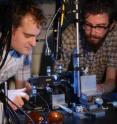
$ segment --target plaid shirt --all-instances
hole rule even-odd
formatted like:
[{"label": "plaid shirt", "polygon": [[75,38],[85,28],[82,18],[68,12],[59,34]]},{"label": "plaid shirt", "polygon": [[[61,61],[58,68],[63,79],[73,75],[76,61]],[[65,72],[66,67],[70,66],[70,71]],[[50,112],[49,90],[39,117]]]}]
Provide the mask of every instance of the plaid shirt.
[{"label": "plaid shirt", "polygon": [[15,78],[21,81],[25,81],[29,79],[31,75],[31,53],[28,57],[28,54],[27,56],[19,54],[19,53],[14,50],[11,50],[8,54],[7,58],[5,62],[5,63],[0,71],[0,82],[3,82],[7,80],[13,76],[15,76]]},{"label": "plaid shirt", "polygon": [[[84,68],[88,67],[88,74],[96,74],[97,82],[100,83],[104,80],[104,77],[107,67],[117,67],[117,33],[117,24],[108,34],[105,39],[101,47],[95,52],[90,49],[88,45],[84,44],[82,40],[79,41],[80,51],[80,56],[81,54],[79,65]],[[72,24],[66,28],[62,35],[62,39],[63,53],[61,59],[57,62],[60,62],[63,66],[64,70],[68,70],[68,66],[69,66],[71,60],[71,56],[75,47],[76,47],[76,30],[74,24]]]}]

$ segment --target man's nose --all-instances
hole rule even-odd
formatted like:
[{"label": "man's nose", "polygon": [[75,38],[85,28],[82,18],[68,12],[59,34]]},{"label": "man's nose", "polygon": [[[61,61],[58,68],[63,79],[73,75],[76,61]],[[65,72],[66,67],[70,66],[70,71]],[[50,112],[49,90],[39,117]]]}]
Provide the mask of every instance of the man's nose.
[{"label": "man's nose", "polygon": [[30,42],[31,46],[34,47],[36,46],[36,38],[32,38],[32,40]]},{"label": "man's nose", "polygon": [[94,28],[91,28],[90,33],[91,35],[95,35],[97,32],[96,33],[96,28],[92,27]]}]

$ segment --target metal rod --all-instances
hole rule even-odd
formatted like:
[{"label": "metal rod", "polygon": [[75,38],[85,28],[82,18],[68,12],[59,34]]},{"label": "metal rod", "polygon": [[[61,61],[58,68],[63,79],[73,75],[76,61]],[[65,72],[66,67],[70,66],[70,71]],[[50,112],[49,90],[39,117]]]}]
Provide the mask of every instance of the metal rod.
[{"label": "metal rod", "polygon": [[76,16],[75,14],[76,20],[76,53],[75,51],[76,55],[74,56],[75,58],[73,59],[77,59],[75,61],[75,63],[77,67],[74,68],[78,68],[74,70],[74,84],[76,89],[75,90],[75,91],[79,98],[81,94],[81,90],[80,86],[81,88],[80,83],[80,76],[79,63],[79,38],[80,40],[79,35],[79,19],[78,10],[79,12],[78,6],[79,2],[78,4],[78,0],[75,1],[76,9]]}]

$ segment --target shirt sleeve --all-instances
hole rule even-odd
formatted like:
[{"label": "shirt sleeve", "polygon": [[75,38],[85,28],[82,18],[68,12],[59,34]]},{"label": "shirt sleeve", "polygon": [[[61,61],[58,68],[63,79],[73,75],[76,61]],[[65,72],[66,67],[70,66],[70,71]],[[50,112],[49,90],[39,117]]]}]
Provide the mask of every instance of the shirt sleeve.
[{"label": "shirt sleeve", "polygon": [[15,74],[15,79],[18,80],[22,81],[26,81],[31,77],[31,73],[32,59],[32,51],[29,55],[25,56],[24,57],[23,62],[20,69],[18,71],[16,75]]},{"label": "shirt sleeve", "polygon": [[117,53],[116,55],[117,47],[117,24],[114,29],[111,31],[107,37],[107,40],[109,40],[108,43],[109,43],[108,46],[108,58],[107,65],[108,67],[112,67],[117,68]]}]

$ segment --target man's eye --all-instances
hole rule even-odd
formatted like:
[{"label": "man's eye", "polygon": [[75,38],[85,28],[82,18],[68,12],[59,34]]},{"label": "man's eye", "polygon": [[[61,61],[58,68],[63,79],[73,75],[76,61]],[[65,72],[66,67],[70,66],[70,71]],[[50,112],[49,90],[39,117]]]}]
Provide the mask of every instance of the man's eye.
[{"label": "man's eye", "polygon": [[25,33],[25,36],[26,38],[30,38],[30,35],[26,35]]},{"label": "man's eye", "polygon": [[104,26],[97,26],[97,28],[102,29],[106,29],[108,27]]}]

